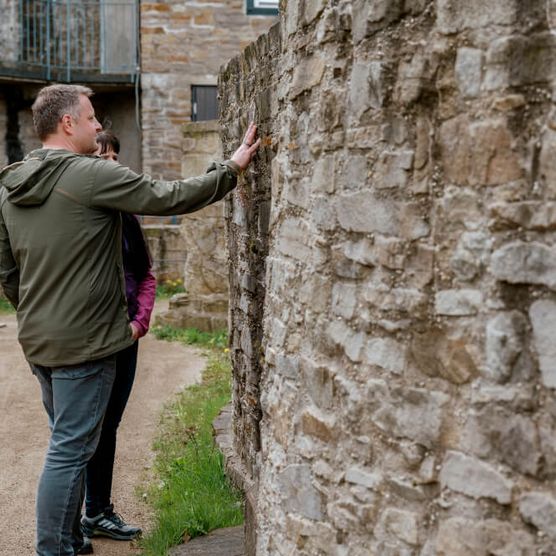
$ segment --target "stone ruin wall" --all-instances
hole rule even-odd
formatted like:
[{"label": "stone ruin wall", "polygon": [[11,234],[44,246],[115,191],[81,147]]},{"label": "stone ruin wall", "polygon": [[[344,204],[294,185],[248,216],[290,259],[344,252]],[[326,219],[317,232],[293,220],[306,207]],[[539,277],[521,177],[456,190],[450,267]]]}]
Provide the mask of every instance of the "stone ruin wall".
[{"label": "stone ruin wall", "polygon": [[245,468],[252,501],[249,518],[258,555],[425,556],[519,556],[556,554],[556,347],[556,251],[553,243],[556,227],[556,41],[553,2],[426,0],[310,0],[282,4],[281,23],[227,66],[221,76],[225,152],[231,153],[251,117],[260,122],[264,145],[253,169],[247,172],[226,208],[229,228],[235,447]]}]

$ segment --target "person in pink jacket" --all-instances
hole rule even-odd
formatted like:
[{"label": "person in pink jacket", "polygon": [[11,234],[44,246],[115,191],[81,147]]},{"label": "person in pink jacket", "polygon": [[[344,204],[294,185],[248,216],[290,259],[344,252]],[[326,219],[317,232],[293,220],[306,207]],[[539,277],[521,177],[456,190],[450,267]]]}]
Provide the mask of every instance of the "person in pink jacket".
[{"label": "person in pink jacket", "polygon": [[[85,515],[80,520],[85,542],[79,553],[84,554],[92,553],[91,536],[103,536],[118,540],[130,540],[142,533],[140,528],[126,523],[119,514],[115,512],[111,499],[111,494],[117,431],[133,385],[137,364],[138,340],[148,332],[150,319],[154,304],[156,289],[156,280],[151,270],[152,264],[147,244],[137,217],[131,214],[121,213],[122,223],[122,250],[129,318],[135,343],[117,354],[116,376],[103,424],[99,443],[94,455],[87,465],[86,475]],[[120,148],[118,138],[109,131],[103,131],[96,137],[99,148],[98,154],[104,158],[117,161]]]}]

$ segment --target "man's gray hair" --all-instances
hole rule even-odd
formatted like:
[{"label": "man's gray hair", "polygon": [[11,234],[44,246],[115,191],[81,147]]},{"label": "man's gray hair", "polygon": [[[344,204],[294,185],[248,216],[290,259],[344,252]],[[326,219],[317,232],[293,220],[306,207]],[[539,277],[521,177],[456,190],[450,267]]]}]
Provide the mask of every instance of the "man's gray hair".
[{"label": "man's gray hair", "polygon": [[65,114],[69,114],[75,118],[79,118],[79,111],[80,107],[79,103],[81,94],[91,98],[93,91],[88,87],[77,85],[70,85],[59,84],[47,86],[40,90],[32,106],[33,120],[35,129],[40,140],[43,141],[50,135],[56,132],[58,124]]}]

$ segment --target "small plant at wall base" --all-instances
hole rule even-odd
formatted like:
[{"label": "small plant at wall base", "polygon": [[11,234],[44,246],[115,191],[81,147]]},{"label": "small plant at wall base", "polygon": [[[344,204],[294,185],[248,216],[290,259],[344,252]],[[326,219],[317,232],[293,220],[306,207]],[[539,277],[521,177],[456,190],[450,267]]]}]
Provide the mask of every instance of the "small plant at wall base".
[{"label": "small plant at wall base", "polygon": [[[208,362],[200,384],[189,387],[163,412],[158,438],[154,447],[156,454],[154,469],[155,477],[144,494],[155,512],[155,524],[153,530],[140,541],[145,556],[165,556],[170,547],[217,528],[238,525],[243,522],[243,506],[241,494],[231,486],[224,472],[223,457],[214,444],[212,434],[212,422],[223,406],[229,402],[231,395],[231,368],[226,349],[212,347],[208,354]],[[189,329],[189,342],[185,331],[175,330],[172,335],[166,326],[165,337],[171,336],[174,341],[207,346],[207,337],[196,335]]]},{"label": "small plant at wall base", "polygon": [[185,293],[185,289],[183,285],[183,281],[179,279],[173,280],[168,279],[162,281],[157,284],[156,295],[157,299],[164,299],[169,298],[178,293]]}]

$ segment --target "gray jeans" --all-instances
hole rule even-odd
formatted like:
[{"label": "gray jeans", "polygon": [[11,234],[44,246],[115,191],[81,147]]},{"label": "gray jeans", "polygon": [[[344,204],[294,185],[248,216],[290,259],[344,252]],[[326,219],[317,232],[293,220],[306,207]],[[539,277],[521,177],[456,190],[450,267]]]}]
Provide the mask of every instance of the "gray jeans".
[{"label": "gray jeans", "polygon": [[32,364],[31,367],[41,386],[43,403],[48,415],[51,437],[42,474],[39,482],[36,507],[37,529],[36,556],[75,556],[83,541],[80,526],[81,507],[83,503],[85,470],[87,463],[94,453],[100,437],[102,423],[116,373],[116,358],[114,354],[105,358],[76,365],[56,367],[45,367]]}]

